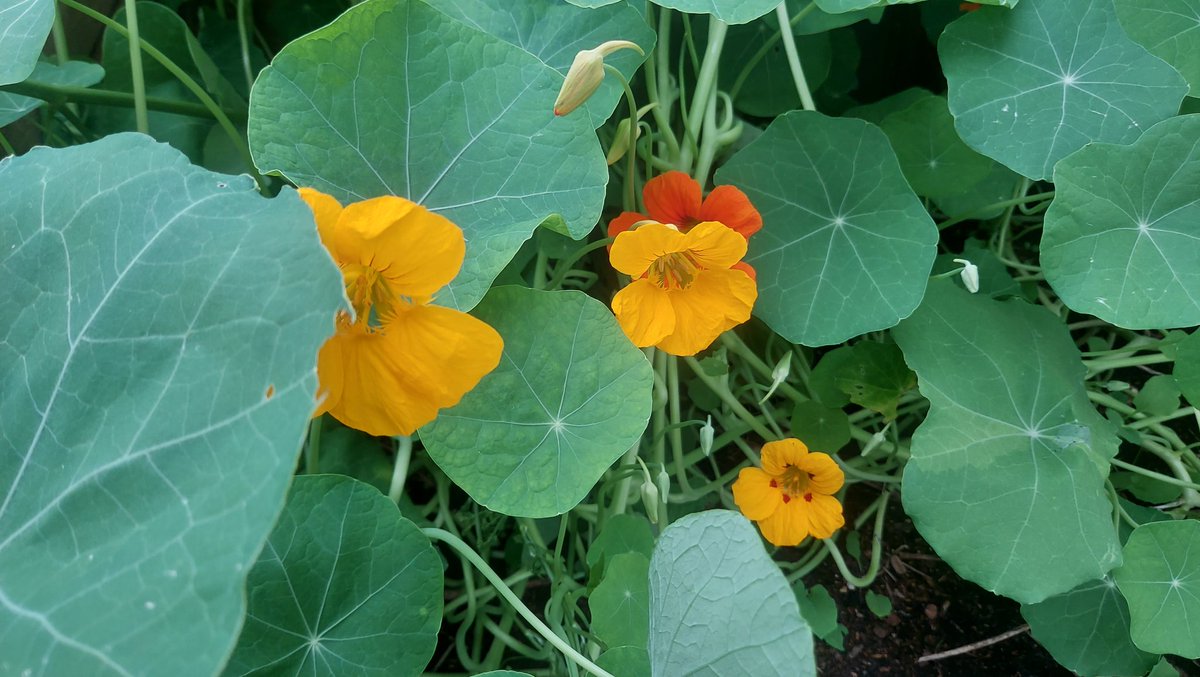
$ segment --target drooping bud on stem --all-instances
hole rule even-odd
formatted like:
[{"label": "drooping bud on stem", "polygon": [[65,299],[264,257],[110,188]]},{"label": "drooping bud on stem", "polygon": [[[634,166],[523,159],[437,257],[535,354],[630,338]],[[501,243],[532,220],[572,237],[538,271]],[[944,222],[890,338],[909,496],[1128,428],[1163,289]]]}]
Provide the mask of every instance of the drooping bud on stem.
[{"label": "drooping bud on stem", "polygon": [[700,427],[699,436],[701,451],[706,457],[711,455],[714,439],[715,430],[712,424],[711,415],[709,415],[704,426]]},{"label": "drooping bud on stem", "polygon": [[641,497],[646,514],[652,524],[658,524],[659,492],[657,486],[651,477],[647,467],[640,457],[636,459],[641,466],[644,475],[644,479],[640,489]]},{"label": "drooping bud on stem", "polygon": [[765,403],[774,393],[781,384],[786,380],[790,373],[790,365],[792,354],[789,350],[776,365],[772,371],[772,383],[768,391],[759,402],[759,404]]},{"label": "drooping bud on stem", "polygon": [[954,259],[953,261],[964,266],[960,273],[961,280],[968,291],[973,294],[978,292],[980,288],[979,283],[979,274],[978,267],[967,259]]},{"label": "drooping bud on stem", "polygon": [[554,106],[554,115],[559,116],[568,114],[586,102],[599,87],[605,76],[604,58],[618,50],[628,48],[636,51],[644,56],[644,51],[635,43],[624,40],[612,40],[604,43],[593,49],[580,51],[576,56],[567,74]]}]

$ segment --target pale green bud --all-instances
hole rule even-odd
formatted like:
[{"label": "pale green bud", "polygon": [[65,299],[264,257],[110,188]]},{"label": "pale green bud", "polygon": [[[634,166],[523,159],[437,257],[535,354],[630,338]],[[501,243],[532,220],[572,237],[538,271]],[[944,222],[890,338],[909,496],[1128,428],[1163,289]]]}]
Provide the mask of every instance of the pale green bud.
[{"label": "pale green bud", "polygon": [[701,449],[705,456],[710,456],[712,451],[715,430],[712,424],[711,415],[709,415],[704,426],[700,427],[699,436]]},{"label": "pale green bud", "polygon": [[554,106],[554,114],[558,116],[567,115],[587,101],[599,87],[605,76],[604,58],[615,51],[626,48],[633,49],[644,56],[643,50],[635,43],[624,40],[608,41],[593,49],[580,51],[576,56],[567,74]]},{"label": "pale green bud", "polygon": [[978,267],[968,260],[962,259],[954,259],[953,261],[964,266],[960,273],[961,280],[968,291],[973,294],[978,292],[980,288]]}]

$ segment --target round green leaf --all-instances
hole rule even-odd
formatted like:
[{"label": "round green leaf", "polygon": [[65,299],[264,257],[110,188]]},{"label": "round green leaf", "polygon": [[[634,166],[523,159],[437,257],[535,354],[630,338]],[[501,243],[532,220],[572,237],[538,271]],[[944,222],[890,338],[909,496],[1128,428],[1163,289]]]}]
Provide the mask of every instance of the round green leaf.
[{"label": "round green leaf", "polygon": [[[625,2],[595,9],[585,9],[557,0],[525,0],[515,3],[510,0],[424,0],[429,4],[455,19],[524,49],[565,76],[579,51],[594,48],[608,40],[629,40],[641,46],[645,54],[649,55],[655,44],[656,33],[651,29],[643,15],[629,3]],[[620,80],[607,74],[600,86],[584,104],[596,127],[602,125],[611,115],[624,94]],[[605,58],[605,63],[617,69],[630,81],[645,57],[631,49],[623,49]]]},{"label": "round green leaf", "polygon": [[662,531],[650,567],[650,623],[649,652],[653,677],[673,677],[679,675],[785,675],[804,677],[816,674],[811,634],[785,577],[763,548],[757,529],[740,514],[721,509],[690,514]]},{"label": "round green leaf", "polygon": [[592,619],[591,630],[604,645],[610,648],[623,646],[646,647],[649,621],[649,599],[648,576],[650,560],[639,552],[617,554],[606,563],[603,579],[587,599]]},{"label": "round green leaf", "polygon": [[913,436],[910,460],[903,475],[903,505],[923,536],[959,574],[991,591],[1031,604],[1099,577],[1120,563],[1120,550],[1105,485],[1108,463],[1118,444],[1109,424],[1092,409],[1082,383],[1086,370],[1066,328],[1051,313],[1020,301],[1001,302],[963,291],[946,279],[931,284],[922,307],[892,332],[918,377],[921,393],[930,400],[930,413]]},{"label": "round green leaf", "polygon": [[[45,85],[58,86],[88,87],[99,82],[104,76],[103,68],[95,64],[79,61],[70,61],[61,65],[43,61],[39,61],[26,81]],[[41,100],[34,98],[0,91],[0,128],[19,119],[42,104]]]},{"label": "round green leaf", "polygon": [[1056,195],[1047,212],[1041,247],[1041,261],[1048,281],[1068,306],[1126,328],[1160,328],[1192,326],[1200,323],[1200,200],[1196,199],[1195,187],[1200,184],[1200,114],[1174,118],[1154,126],[1130,146],[1094,144],[1064,159],[1055,170]]},{"label": "round green leaf", "polygon": [[1186,520],[1145,523],[1133,531],[1124,548],[1125,564],[1112,573],[1129,606],[1133,641],[1142,651],[1175,654],[1193,659],[1200,658],[1200,521]]},{"label": "round green leaf", "polygon": [[1156,0],[1150,3],[1143,0],[1115,0],[1116,11],[1121,24],[1130,37],[1176,68],[1190,84],[1192,93],[1200,93],[1200,0]]},{"label": "round green leaf", "polygon": [[811,449],[828,453],[834,453],[851,440],[849,418],[842,409],[830,408],[811,400],[796,403],[790,422],[792,435],[801,440]]},{"label": "round green leaf", "polygon": [[877,101],[852,107],[845,112],[844,117],[855,117],[880,126],[885,118],[893,114],[900,112],[934,94],[927,90],[917,87],[913,87],[889,96]]},{"label": "round green leaf", "polygon": [[283,513],[245,584],[249,603],[246,623],[224,675],[273,673],[400,676],[421,674],[433,654],[442,614],[442,560],[419,529],[401,516],[395,504],[369,485],[339,475],[303,475],[296,477]]},{"label": "round green leaf", "polygon": [[586,561],[589,567],[594,567],[606,560],[623,553],[642,553],[648,558],[653,554],[654,538],[649,521],[640,515],[629,513],[615,514],[607,520],[600,532],[587,550]]},{"label": "round green leaf", "polygon": [[290,43],[258,77],[251,94],[248,134],[255,161],[261,171],[283,174],[299,185],[315,187],[345,202],[386,194],[404,196],[448,217],[466,232],[467,256],[460,274],[440,295],[437,302],[462,309],[473,308],[520,246],[546,218],[556,215],[574,237],[584,236],[598,221],[608,178],[607,167],[588,115],[553,116],[552,110],[563,76],[524,49],[462,24],[422,2],[375,0],[352,7],[331,24]]},{"label": "round green leaf", "polygon": [[648,652],[644,647],[624,646],[610,649],[601,654],[595,663],[612,674],[622,677],[651,677],[651,670]]},{"label": "round green leaf", "polygon": [[33,72],[52,25],[55,13],[55,3],[51,0],[0,0],[0,86],[23,81]]},{"label": "round green leaf", "polygon": [[1112,0],[1026,0],[1010,10],[983,8],[949,24],[937,45],[949,88],[949,105],[961,137],[969,146],[1032,179],[1050,179],[1055,163],[1090,142],[1130,143],[1150,126],[1175,114],[1188,87],[1184,79],[1172,68],[1131,40],[1119,26]]},{"label": "round green leaf", "polygon": [[945,99],[940,96],[930,95],[887,117],[881,125],[897,155],[902,171],[914,191],[919,195],[937,199],[961,193],[963,189],[986,179],[995,163],[971,149],[959,138]]},{"label": "round green leaf", "polygon": [[421,429],[421,438],[434,461],[476,501],[495,511],[514,516],[547,517],[561,514],[580,503],[604,471],[638,440],[649,420],[653,371],[642,353],[623,334],[611,312],[601,303],[579,292],[546,292],[517,287],[500,287],[492,291],[474,313],[499,332],[505,343],[500,365],[454,407],[441,412],[435,421]]},{"label": "round green leaf", "polygon": [[864,333],[889,328],[910,314],[920,302],[936,252],[937,228],[905,180],[887,138],[877,127],[856,119],[827,117],[816,112],[793,112],[777,118],[763,134],[716,172],[716,184],[732,184],[745,191],[764,218],[764,228],[751,239],[747,260],[758,272],[759,297],[753,312],[787,340],[811,346],[835,344]]},{"label": "round green leaf", "polygon": [[1176,350],[1176,359],[1173,375],[1183,394],[1193,407],[1200,407],[1200,331],[1193,331],[1190,335],[1179,343]]},{"label": "round green leaf", "polygon": [[242,622],[244,580],[278,514],[315,401],[315,358],[344,296],[340,275],[318,241],[310,211],[292,190],[264,200],[249,177],[222,176],[190,165],[179,152],[141,135],[121,134],[69,149],[40,148],[0,163],[0,361],[5,380],[0,403],[0,672],[66,675],[210,675],[222,666]]},{"label": "round green leaf", "polygon": [[1169,375],[1159,375],[1149,378],[1134,398],[1134,405],[1137,410],[1150,416],[1166,416],[1173,413],[1179,408],[1181,391],[1174,378]]},{"label": "round green leaf", "polygon": [[700,14],[709,14],[728,24],[743,24],[758,18],[771,11],[779,4],[779,0],[651,0],[657,5],[687,13]]}]

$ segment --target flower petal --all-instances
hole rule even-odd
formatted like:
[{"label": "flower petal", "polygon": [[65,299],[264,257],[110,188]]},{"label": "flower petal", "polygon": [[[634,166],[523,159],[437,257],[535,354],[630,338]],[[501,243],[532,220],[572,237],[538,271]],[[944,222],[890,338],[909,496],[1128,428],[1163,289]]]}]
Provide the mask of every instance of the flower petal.
[{"label": "flower petal", "polygon": [[321,346],[318,356],[318,365],[319,385],[317,393],[318,405],[314,414],[314,418],[330,411],[340,403],[344,389],[344,372],[343,364],[346,358],[344,351],[353,341],[350,335],[355,332],[362,333],[361,326],[352,324],[340,314],[337,324],[337,332]]},{"label": "flower petal", "polygon": [[813,493],[810,501],[804,500],[798,501],[807,504],[807,511],[810,531],[815,538],[822,539],[828,538],[837,530],[844,526],[845,522],[842,506],[835,497]]},{"label": "flower petal", "polygon": [[809,503],[802,498],[793,496],[786,502],[782,503],[776,511],[769,517],[758,522],[760,529],[767,540],[777,546],[796,546],[810,534],[810,516]]},{"label": "flower petal", "polygon": [[656,345],[664,351],[679,356],[690,356],[708,347],[722,333],[748,320],[757,294],[755,283],[741,271],[731,270],[700,270],[691,285],[684,289],[671,291],[669,295],[675,314],[675,330]]},{"label": "flower petal", "polygon": [[682,230],[686,230],[696,222],[700,221],[702,191],[701,186],[686,173],[678,171],[670,171],[648,181],[643,190],[643,198],[646,210],[652,219],[664,223],[674,224]]},{"label": "flower petal", "polygon": [[298,189],[298,194],[308,205],[313,212],[318,231],[321,239],[325,246],[333,252],[334,231],[338,220],[343,210],[341,204],[333,197],[311,188],[303,187]]},{"label": "flower petal", "polygon": [[783,504],[781,491],[776,487],[771,486],[773,479],[759,468],[748,467],[742,469],[732,486],[735,503],[743,514],[749,519],[757,521],[768,518]]},{"label": "flower petal", "polygon": [[837,463],[830,455],[819,452],[811,452],[794,464],[810,475],[809,490],[817,494],[831,495],[837,492],[844,485],[844,472]]},{"label": "flower petal", "polygon": [[635,281],[618,292],[613,298],[612,308],[622,329],[634,344],[639,347],[653,346],[674,331],[676,323],[675,313],[669,297],[669,293],[643,278]]},{"label": "flower petal", "polygon": [[452,280],[461,268],[465,253],[465,242],[461,229],[447,219],[403,198],[392,196],[384,196],[351,204],[341,213],[336,236],[338,249],[348,262],[368,266],[383,273],[395,293],[412,297],[429,297]]},{"label": "flower petal", "polygon": [[730,267],[733,270],[740,270],[753,280],[756,280],[756,270],[748,264],[744,262],[739,262]]},{"label": "flower petal", "polygon": [[610,252],[610,262],[616,270],[636,279],[645,274],[650,265],[666,254],[684,251],[686,248],[684,235],[675,229],[659,223],[650,223],[633,230],[626,231],[617,235]]},{"label": "flower petal", "polygon": [[622,212],[609,223],[607,236],[614,238],[621,233],[627,231],[640,221],[649,220],[649,217],[636,212]]},{"label": "flower petal", "polygon": [[747,239],[762,228],[762,218],[759,212],[754,208],[749,199],[740,189],[730,185],[717,186],[705,199],[700,210],[700,220],[705,221],[717,221],[734,230]]},{"label": "flower petal", "polygon": [[695,260],[704,269],[727,269],[736,264],[745,256],[747,249],[747,240],[719,222],[707,221],[694,226],[686,235],[687,248]]},{"label": "flower petal", "polygon": [[787,466],[799,466],[809,454],[807,446],[795,437],[782,440],[765,443],[761,451],[761,460],[763,469],[769,474],[777,476],[782,475]]}]

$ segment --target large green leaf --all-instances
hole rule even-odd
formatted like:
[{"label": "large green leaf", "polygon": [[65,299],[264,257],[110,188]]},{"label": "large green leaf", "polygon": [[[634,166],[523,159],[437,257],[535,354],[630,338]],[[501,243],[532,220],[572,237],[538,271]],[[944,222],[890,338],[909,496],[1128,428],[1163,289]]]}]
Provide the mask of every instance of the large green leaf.
[{"label": "large green leaf", "polygon": [[1050,179],[1055,163],[1090,142],[1129,143],[1138,137],[1144,129],[1175,114],[1188,86],[1175,70],[1131,40],[1119,26],[1112,0],[1025,0],[1011,10],[984,7],[949,24],[939,41],[939,53],[949,87],[949,105],[959,133],[968,145],[1032,179]]},{"label": "large green leaf", "polygon": [[729,24],[741,24],[746,23],[764,15],[771,11],[779,4],[779,0],[651,0],[657,5],[687,13],[702,14],[709,14]]},{"label": "large green leaf", "polygon": [[353,7],[329,25],[290,43],[258,77],[251,94],[249,132],[252,151],[259,170],[283,174],[298,184],[318,188],[345,202],[386,194],[402,195],[446,216],[464,229],[468,255],[460,274],[437,300],[463,310],[474,306],[521,245],[542,221],[556,214],[575,238],[585,235],[598,221],[609,173],[588,115],[555,117],[551,112],[563,77],[524,49],[469,27],[416,0],[375,0]]},{"label": "large green leaf", "polygon": [[691,514],[670,525],[660,536],[650,567],[650,627],[649,652],[653,677],[740,675],[784,675],[803,677],[816,674],[811,633],[801,617],[796,598],[781,571],[764,550],[757,530],[742,515],[722,509]]},{"label": "large green leaf", "polygon": [[1113,573],[1116,582],[1128,602],[1131,616],[1131,632],[1134,643],[1143,651],[1175,654],[1193,659],[1200,658],[1200,522],[1190,519],[1143,524],[1133,531],[1124,548],[1125,564]]},{"label": "large green leaf", "polygon": [[302,475],[295,479],[283,512],[246,583],[248,602],[246,623],[224,674],[243,675],[269,673],[400,676],[421,674],[433,654],[442,614],[443,578],[441,558],[417,527],[402,517],[395,503],[367,484],[339,475]]},{"label": "large green leaf", "polygon": [[1194,331],[1178,344],[1173,375],[1184,396],[1193,407],[1200,408],[1200,331]]},{"label": "large green leaf", "polygon": [[[462,22],[522,48],[565,76],[579,51],[594,48],[608,40],[628,40],[640,45],[647,56],[654,47],[656,34],[639,11],[626,1],[595,9],[586,9],[556,0],[525,0],[515,3],[510,0],[425,0],[432,6]],[[596,92],[590,97],[584,106],[590,115],[594,126],[600,127],[610,116],[625,93],[619,79],[607,74]],[[630,81],[645,57],[630,49],[623,49],[605,58],[605,63],[615,67]]]},{"label": "large green leaf", "polygon": [[33,71],[51,28],[55,13],[55,3],[51,0],[0,0],[0,85],[24,81]]},{"label": "large green leaf", "polygon": [[905,180],[886,136],[875,126],[852,118],[830,118],[815,112],[793,112],[777,118],[763,134],[716,172],[716,184],[734,184],[747,193],[764,218],[764,227],[751,241],[747,261],[756,268],[760,293],[754,313],[789,341],[812,346],[835,344],[864,333],[892,327],[919,305],[936,252],[937,228]]},{"label": "large green leaf", "polygon": [[1055,170],[1056,197],[1047,212],[1041,246],[1041,260],[1047,280],[1072,310],[1093,315],[1127,328],[1185,327],[1200,323],[1200,202],[1195,191],[1200,182],[1200,114],[1177,117],[1154,126],[1130,146],[1093,144],[1064,159]]},{"label": "large green leaf", "polygon": [[941,199],[959,194],[988,177],[996,163],[968,147],[958,136],[945,99],[940,96],[930,95],[885,118],[881,125],[895,151],[904,175],[917,194],[935,199]]},{"label": "large green leaf", "polygon": [[1061,665],[1084,677],[1115,676],[1141,677],[1154,667],[1160,656],[1141,651],[1130,640],[1130,617],[1127,603],[1110,577],[1082,584],[1068,593],[1051,597],[1039,603],[1021,606],[1021,613],[1030,626],[1031,633]]},{"label": "large green leaf", "polygon": [[591,631],[607,647],[633,646],[644,649],[647,645],[649,609],[648,575],[650,560],[639,552],[629,552],[615,555],[607,562],[603,579],[587,599],[592,618]]},{"label": "large green leaf", "polygon": [[1082,384],[1086,370],[1066,328],[1050,313],[1021,301],[1001,302],[963,291],[947,279],[931,284],[921,308],[893,331],[909,365],[917,372],[921,393],[930,400],[930,412],[913,437],[910,460],[903,476],[903,505],[924,537],[961,576],[1024,603],[1035,603],[1101,577],[1120,562],[1121,556],[1104,483],[1117,441],[1106,421],[1091,407]]},{"label": "large green leaf", "polygon": [[562,514],[579,503],[607,468],[637,441],[649,420],[653,371],[642,353],[629,342],[606,306],[580,292],[546,292],[517,287],[498,287],[491,292],[474,313],[497,330],[505,341],[501,363],[454,407],[441,412],[435,421],[421,429],[421,438],[434,461],[476,501],[498,512],[516,516],[545,517]]},{"label": "large green leaf", "polygon": [[250,178],[219,175],[189,165],[179,153],[142,135],[123,134],[64,150],[38,149],[0,164],[0,363],[6,382],[0,396],[0,577],[0,672],[73,675],[211,675],[224,662],[243,619],[243,582],[280,509],[314,403],[316,355],[343,297],[340,275],[319,243],[309,210],[290,189],[270,201],[259,196]]},{"label": "large green leaf", "polygon": [[1157,0],[1150,2],[1143,0],[1115,0],[1117,14],[1123,28],[1133,39],[1176,68],[1190,83],[1192,94],[1200,94],[1200,0]]},{"label": "large green leaf", "polygon": [[[61,65],[39,61],[26,81],[49,85],[87,87],[95,84],[103,78],[104,74],[103,68],[95,64],[79,61],[70,61]],[[44,102],[38,99],[4,92],[0,92],[0,127],[7,125],[34,110]]]}]

